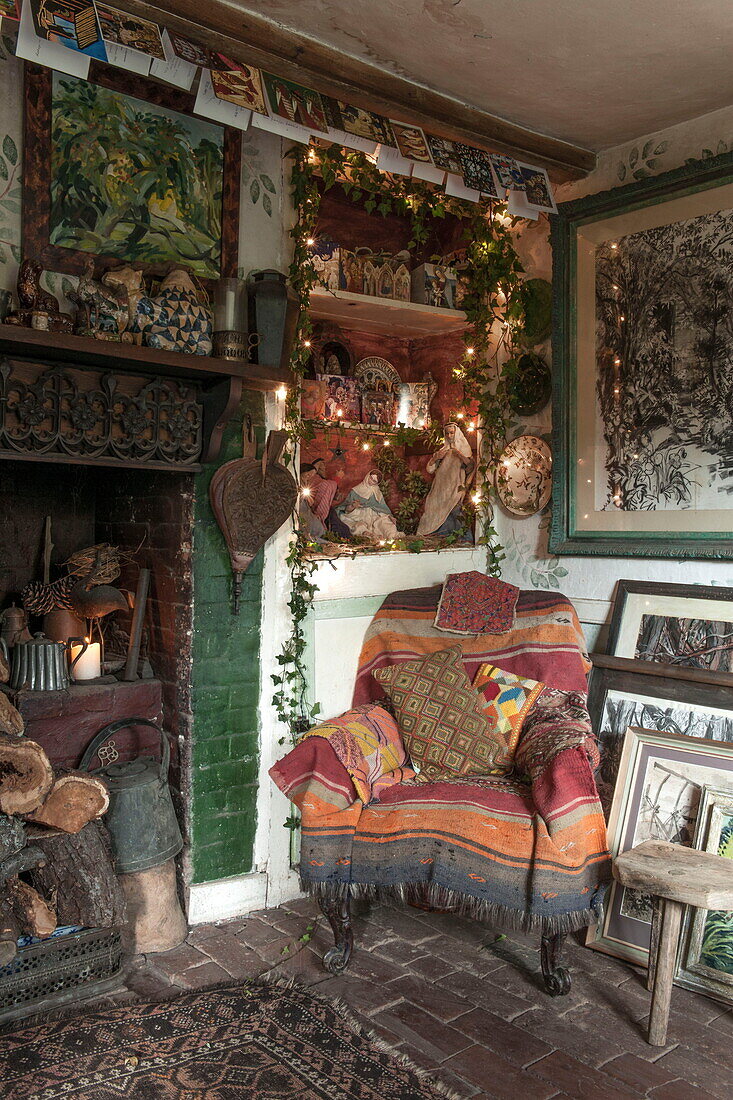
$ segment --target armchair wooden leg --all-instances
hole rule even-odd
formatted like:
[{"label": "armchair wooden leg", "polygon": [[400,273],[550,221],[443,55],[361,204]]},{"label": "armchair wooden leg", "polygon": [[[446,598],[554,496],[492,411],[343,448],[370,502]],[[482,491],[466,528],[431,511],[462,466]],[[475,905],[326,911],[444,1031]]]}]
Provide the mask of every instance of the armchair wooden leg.
[{"label": "armchair wooden leg", "polygon": [[567,968],[560,966],[559,963],[562,947],[566,938],[565,934],[543,934],[541,940],[541,967],[547,993],[551,996],[565,995],[571,991],[571,977]]},{"label": "armchair wooden leg", "polygon": [[348,893],[339,899],[319,898],[319,905],[322,911],[327,918],[334,934],[335,946],[328,951],[323,958],[323,965],[326,970],[335,975],[342,973],[348,965],[353,947],[353,931],[351,926],[350,897]]}]

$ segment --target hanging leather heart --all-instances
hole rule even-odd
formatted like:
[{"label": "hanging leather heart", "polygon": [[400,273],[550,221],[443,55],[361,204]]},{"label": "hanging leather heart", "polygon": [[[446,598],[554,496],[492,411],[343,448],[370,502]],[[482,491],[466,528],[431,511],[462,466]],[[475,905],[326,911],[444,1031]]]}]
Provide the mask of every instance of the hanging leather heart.
[{"label": "hanging leather heart", "polygon": [[209,492],[211,505],[226,542],[234,574],[234,614],[238,613],[242,574],[247,570],[258,551],[292,514],[297,503],[298,489],[295,479],[279,460],[287,438],[287,431],[276,431],[269,434],[261,462],[248,458],[235,459],[220,467],[212,479]]}]

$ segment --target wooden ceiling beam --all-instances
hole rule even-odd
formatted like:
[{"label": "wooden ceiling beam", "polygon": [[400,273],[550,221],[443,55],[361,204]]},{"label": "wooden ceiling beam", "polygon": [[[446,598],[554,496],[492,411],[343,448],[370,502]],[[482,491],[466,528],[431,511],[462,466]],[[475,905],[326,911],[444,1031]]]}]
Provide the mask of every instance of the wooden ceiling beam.
[{"label": "wooden ceiling beam", "polygon": [[293,33],[258,15],[239,10],[221,0],[156,0],[155,4],[142,0],[115,0],[118,7],[161,24],[234,57],[372,111],[429,129],[438,136],[509,154],[546,166],[555,182],[585,177],[596,166],[596,153],[549,136],[539,134],[352,57],[312,39]]}]

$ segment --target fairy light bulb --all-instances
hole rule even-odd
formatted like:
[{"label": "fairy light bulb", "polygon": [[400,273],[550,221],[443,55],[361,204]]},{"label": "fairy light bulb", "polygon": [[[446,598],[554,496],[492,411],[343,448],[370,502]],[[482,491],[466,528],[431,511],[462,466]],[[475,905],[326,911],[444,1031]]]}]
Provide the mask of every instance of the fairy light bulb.
[{"label": "fairy light bulb", "polygon": [[340,409],[340,408],[336,410],[336,413],[337,417],[341,418],[343,415],[343,409]]},{"label": "fairy light bulb", "polygon": [[306,486],[301,489],[301,495],[305,498],[309,498],[312,494],[311,488]]},{"label": "fairy light bulb", "polygon": [[473,423],[473,421],[469,423],[468,428],[469,431],[472,432],[476,430],[476,426],[474,421]]},{"label": "fairy light bulb", "polygon": [[456,419],[461,420],[465,419],[465,414],[461,412],[456,415]]},{"label": "fairy light bulb", "polygon": [[276,392],[276,397],[280,400],[285,400],[287,396],[287,389],[285,385],[281,385]]},{"label": "fairy light bulb", "polygon": [[365,451],[369,451],[371,448],[371,444],[367,442],[366,442],[362,444],[362,450]]},{"label": "fairy light bulb", "polygon": [[307,339],[303,341],[303,345],[306,349],[311,347],[311,340]]},{"label": "fairy light bulb", "polygon": [[389,447],[390,445],[390,444],[388,440],[384,440],[383,443],[383,447]]},{"label": "fairy light bulb", "polygon": [[471,356],[475,355],[475,349],[473,346],[469,346],[467,347],[466,348],[466,355]]},{"label": "fairy light bulb", "polygon": [[308,247],[312,247],[315,243],[315,242],[314,238],[310,237],[306,239],[306,243]]},{"label": "fairy light bulb", "polygon": [[478,504],[480,503],[482,498],[480,493],[478,492],[474,492],[472,496],[473,503],[477,505]]}]

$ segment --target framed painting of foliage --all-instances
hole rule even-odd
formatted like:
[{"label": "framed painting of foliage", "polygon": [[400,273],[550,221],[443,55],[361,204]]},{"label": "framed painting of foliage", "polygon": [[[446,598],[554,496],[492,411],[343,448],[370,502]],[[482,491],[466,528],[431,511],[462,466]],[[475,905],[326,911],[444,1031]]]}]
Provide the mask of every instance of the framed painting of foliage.
[{"label": "framed painting of foliage", "polygon": [[98,269],[128,262],[158,276],[175,264],[187,267],[204,280],[236,275],[237,263],[241,145],[239,132],[192,115],[193,96],[108,67],[93,65],[88,82],[26,64],[26,94],[23,235],[23,255],[37,257],[47,269],[79,275],[92,255]]},{"label": "framed painting of foliage", "polygon": [[733,558],[733,421],[733,327],[729,305],[733,287],[733,155],[726,154],[647,180],[561,205],[551,221],[555,278],[553,356],[555,362],[553,515],[549,548],[555,553],[682,558]]},{"label": "framed painting of foliage", "polygon": [[[733,1004],[733,913],[716,910],[689,909],[686,914],[676,978],[678,984],[713,996],[729,1004]],[[700,801],[694,847],[733,860],[733,792],[704,786]]]}]

